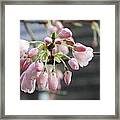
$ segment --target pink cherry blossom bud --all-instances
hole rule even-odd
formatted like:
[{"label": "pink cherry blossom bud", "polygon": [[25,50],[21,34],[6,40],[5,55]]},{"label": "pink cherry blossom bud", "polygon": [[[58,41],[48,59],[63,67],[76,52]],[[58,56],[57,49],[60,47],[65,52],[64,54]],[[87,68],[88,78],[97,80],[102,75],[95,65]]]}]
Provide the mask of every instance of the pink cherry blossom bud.
[{"label": "pink cherry blossom bud", "polygon": [[23,71],[27,69],[31,63],[31,62],[30,58],[29,58],[25,60],[21,67],[21,71],[22,69]]},{"label": "pink cherry blossom bud", "polygon": [[98,46],[98,41],[97,40],[93,40],[92,44],[92,48],[93,46],[94,48]]},{"label": "pink cherry blossom bud", "polygon": [[56,45],[52,50],[52,54],[54,54],[58,52],[58,47]]},{"label": "pink cherry blossom bud", "polygon": [[86,66],[87,66],[90,60],[92,60],[93,55],[94,57],[93,53],[93,49],[89,47],[86,47],[85,51],[80,52],[76,51],[73,52],[73,56],[77,59],[78,62],[81,67]]},{"label": "pink cherry blossom bud", "polygon": [[44,66],[43,62],[41,61],[37,61],[35,64],[36,71],[39,72],[43,70]]},{"label": "pink cherry blossom bud", "polygon": [[48,85],[49,89],[54,91],[55,90],[58,88],[58,78],[56,77],[56,73],[53,72],[49,75],[48,80]]},{"label": "pink cherry blossom bud", "polygon": [[62,39],[58,38],[56,38],[55,41],[56,44],[61,44],[62,43]]},{"label": "pink cherry blossom bud", "polygon": [[78,52],[82,52],[86,51],[86,46],[85,46],[80,43],[77,43],[73,46],[75,47],[74,50]]},{"label": "pink cherry blossom bud", "polygon": [[58,29],[59,30],[63,29],[63,26],[61,22],[60,21],[56,21],[55,24]]},{"label": "pink cherry blossom bud", "polygon": [[35,62],[34,62],[32,63],[31,63],[25,72],[26,74],[26,78],[29,80],[35,80],[37,76],[37,70],[36,72]]},{"label": "pink cherry blossom bud", "polygon": [[36,56],[38,53],[38,49],[36,48],[32,48],[28,53],[28,55],[30,58]]},{"label": "pink cherry blossom bud", "polygon": [[79,66],[78,62],[75,58],[71,58],[68,62],[68,63],[73,70],[79,70]]},{"label": "pink cherry blossom bud", "polygon": [[58,35],[60,38],[67,38],[72,37],[72,32],[67,28],[63,28]]},{"label": "pink cherry blossom bud", "polygon": [[48,73],[46,72],[42,72],[37,79],[37,84],[39,89],[42,88],[46,88],[48,80]]},{"label": "pink cherry blossom bud", "polygon": [[64,54],[68,54],[69,52],[69,51],[68,47],[63,45],[59,45],[58,47],[58,51],[63,53]]},{"label": "pink cherry blossom bud", "polygon": [[52,38],[49,37],[45,37],[44,40],[45,43],[48,44],[52,43]]},{"label": "pink cherry blossom bud", "polygon": [[63,74],[62,71],[57,69],[56,72],[56,77],[60,80],[64,79],[63,78]]},{"label": "pink cherry blossom bud", "polygon": [[69,85],[71,81],[72,73],[71,71],[65,71],[64,76],[64,80],[67,86],[68,85]]}]

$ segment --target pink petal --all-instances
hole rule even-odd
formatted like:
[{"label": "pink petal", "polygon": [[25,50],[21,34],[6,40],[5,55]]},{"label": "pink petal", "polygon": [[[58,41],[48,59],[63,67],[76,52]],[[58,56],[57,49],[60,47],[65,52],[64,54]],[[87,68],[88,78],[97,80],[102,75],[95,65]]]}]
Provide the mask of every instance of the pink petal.
[{"label": "pink petal", "polygon": [[72,37],[72,32],[67,28],[63,28],[58,35],[60,38],[67,38]]},{"label": "pink petal", "polygon": [[93,55],[94,57],[93,53],[93,49],[89,47],[86,47],[86,51],[82,52],[84,51],[80,52],[76,51],[73,52],[73,56],[76,58],[78,62],[81,67],[86,66],[87,66],[90,60],[92,60]]},{"label": "pink petal", "polygon": [[55,90],[58,88],[58,78],[57,78],[55,73],[52,72],[48,78],[48,85],[49,89],[54,91]]},{"label": "pink petal", "polygon": [[63,29],[63,26],[61,22],[60,21],[56,21],[55,23],[56,27],[60,30]]},{"label": "pink petal", "polygon": [[35,62],[33,62],[21,76],[20,80],[21,82],[21,90],[25,92],[31,93],[34,92],[35,88],[36,79],[37,75],[37,72],[35,68]]},{"label": "pink petal", "polygon": [[72,69],[77,70],[79,70],[79,66],[78,62],[75,58],[71,58],[68,62],[68,63]]},{"label": "pink petal", "polygon": [[24,79],[25,72],[23,72],[20,77],[20,84],[21,84],[23,79]]},{"label": "pink petal", "polygon": [[64,76],[64,80],[67,86],[68,85],[69,85],[71,81],[72,73],[71,71],[65,71]]},{"label": "pink petal", "polygon": [[59,45],[58,47],[58,51],[63,53],[64,54],[68,54],[69,52],[69,51],[68,47],[63,45]]},{"label": "pink petal", "polygon": [[56,32],[57,32],[58,28],[57,27],[52,25],[48,25],[48,29],[51,33]]},{"label": "pink petal", "polygon": [[36,48],[32,48],[28,53],[28,55],[30,58],[36,56],[38,53],[38,49]]},{"label": "pink petal", "polygon": [[42,61],[37,61],[35,64],[36,71],[39,72],[43,70],[44,69],[44,65]]},{"label": "pink petal", "polygon": [[61,44],[62,43],[62,39],[58,38],[56,38],[55,41],[56,44]]},{"label": "pink petal", "polygon": [[64,79],[63,78],[63,74],[62,71],[57,69],[56,72],[56,77],[60,80]]},{"label": "pink petal", "polygon": [[45,72],[40,74],[38,79],[37,80],[37,84],[39,89],[42,88],[46,88],[48,80],[48,74],[49,73]]},{"label": "pink petal", "polygon": [[86,46],[85,46],[80,43],[76,43],[74,46],[75,46],[74,50],[78,52],[82,52],[86,51]]},{"label": "pink petal", "polygon": [[22,65],[21,68],[21,70],[25,71],[29,66],[31,62],[30,59],[26,59]]},{"label": "pink petal", "polygon": [[54,54],[58,52],[58,47],[56,45],[52,50],[52,54]]},{"label": "pink petal", "polygon": [[69,45],[73,46],[75,43],[73,38],[71,37],[67,39],[66,40],[66,44]]},{"label": "pink petal", "polygon": [[35,82],[36,84],[36,80],[32,81],[34,80],[27,80],[25,76],[24,75],[24,79],[22,81],[21,86],[21,90],[25,92],[26,94],[26,92],[29,93],[33,93],[35,90],[35,84],[36,86]]},{"label": "pink petal", "polygon": [[49,37],[45,37],[44,40],[45,43],[48,44],[52,43],[52,38]]}]

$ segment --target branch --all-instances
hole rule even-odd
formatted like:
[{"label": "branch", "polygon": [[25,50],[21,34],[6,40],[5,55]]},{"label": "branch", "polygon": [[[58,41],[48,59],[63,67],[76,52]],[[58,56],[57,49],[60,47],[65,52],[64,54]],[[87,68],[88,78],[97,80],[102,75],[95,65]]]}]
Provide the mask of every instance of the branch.
[{"label": "branch", "polygon": [[26,23],[24,20],[23,23],[27,32],[30,36],[33,42],[34,40],[35,42],[35,38],[33,33],[30,27],[29,28],[29,23]]},{"label": "branch", "polygon": [[100,55],[100,52],[93,52],[94,55]]}]

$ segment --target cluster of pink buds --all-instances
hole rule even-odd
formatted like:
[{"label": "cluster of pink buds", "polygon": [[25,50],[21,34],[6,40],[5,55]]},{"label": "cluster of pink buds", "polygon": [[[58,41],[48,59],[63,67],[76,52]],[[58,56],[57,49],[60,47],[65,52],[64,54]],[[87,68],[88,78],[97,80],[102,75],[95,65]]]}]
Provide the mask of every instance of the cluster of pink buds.
[{"label": "cluster of pink buds", "polygon": [[[61,80],[64,80],[64,82],[66,85],[70,85],[72,78],[72,73],[70,70],[70,68],[74,70],[78,70],[81,68],[79,67],[87,66],[90,60],[92,59],[93,55],[93,50],[91,47],[87,47],[84,45],[80,43],[75,43],[74,39],[73,39],[71,30],[70,30],[67,28],[63,28],[58,32],[60,33],[53,32],[51,35],[44,38],[43,42],[39,41],[38,47],[27,50],[23,46],[20,50],[20,68],[22,72],[20,79],[21,86],[21,90],[28,93],[33,93],[36,87],[38,90],[42,90],[55,91],[61,89]],[[64,66],[64,72],[62,73],[57,67],[61,62]],[[73,53],[72,54],[72,57],[69,56],[69,52]],[[69,67],[67,66],[66,61],[68,62]],[[25,45],[26,47],[26,42]]]}]

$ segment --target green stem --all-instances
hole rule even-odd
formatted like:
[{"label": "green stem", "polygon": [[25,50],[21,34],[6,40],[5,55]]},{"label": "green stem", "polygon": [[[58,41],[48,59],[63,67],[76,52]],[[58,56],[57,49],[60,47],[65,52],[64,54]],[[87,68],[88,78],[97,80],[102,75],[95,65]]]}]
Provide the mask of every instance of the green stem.
[{"label": "green stem", "polygon": [[29,41],[29,43],[35,44],[36,43],[45,43],[41,41]]},{"label": "green stem", "polygon": [[51,20],[48,20],[48,24],[51,25],[52,25]]},{"label": "green stem", "polygon": [[48,57],[45,61],[45,67],[47,71],[47,63]]},{"label": "green stem", "polygon": [[69,59],[72,59],[70,57],[65,54],[62,55]]},{"label": "green stem", "polygon": [[67,70],[68,68],[66,64],[62,58],[60,58],[60,59],[64,65],[64,66]]},{"label": "green stem", "polygon": [[94,41],[98,42],[97,41],[97,34],[95,30],[93,30],[93,33]]},{"label": "green stem", "polygon": [[55,59],[54,57],[53,69],[54,73],[55,71]]}]

